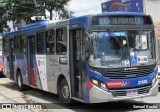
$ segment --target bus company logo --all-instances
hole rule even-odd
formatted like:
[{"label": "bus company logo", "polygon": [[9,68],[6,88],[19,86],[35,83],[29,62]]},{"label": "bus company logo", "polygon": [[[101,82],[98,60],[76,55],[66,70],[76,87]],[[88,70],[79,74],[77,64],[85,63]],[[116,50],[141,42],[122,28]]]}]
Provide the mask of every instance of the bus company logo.
[{"label": "bus company logo", "polygon": [[120,2],[113,2],[110,6],[110,11],[112,12],[117,11],[121,11],[128,12],[130,8],[130,4],[132,3],[125,4]]},{"label": "bus company logo", "polygon": [[128,87],[130,83],[130,81],[125,81],[122,80],[118,81],[114,81],[106,82],[106,83],[109,88],[120,87]]},{"label": "bus company logo", "polygon": [[44,61],[38,60],[38,66],[45,65],[45,62]]},{"label": "bus company logo", "polygon": [[139,69],[137,68],[124,68],[124,71],[133,70]]}]

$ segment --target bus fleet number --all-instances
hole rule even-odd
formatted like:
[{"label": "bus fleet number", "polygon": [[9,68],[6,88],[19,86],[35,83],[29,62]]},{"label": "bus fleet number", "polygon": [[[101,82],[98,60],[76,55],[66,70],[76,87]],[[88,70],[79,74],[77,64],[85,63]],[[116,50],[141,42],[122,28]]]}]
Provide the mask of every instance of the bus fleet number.
[{"label": "bus fleet number", "polygon": [[140,80],[139,82],[138,80],[138,85],[148,84],[147,83],[149,82],[146,80]]}]

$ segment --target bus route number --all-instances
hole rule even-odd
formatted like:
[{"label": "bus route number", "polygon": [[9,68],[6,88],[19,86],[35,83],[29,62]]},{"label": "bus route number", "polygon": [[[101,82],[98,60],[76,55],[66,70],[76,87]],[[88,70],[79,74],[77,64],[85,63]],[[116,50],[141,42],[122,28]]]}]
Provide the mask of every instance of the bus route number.
[{"label": "bus route number", "polygon": [[138,80],[138,85],[141,85],[149,83],[148,82],[148,80],[140,80],[139,82]]}]

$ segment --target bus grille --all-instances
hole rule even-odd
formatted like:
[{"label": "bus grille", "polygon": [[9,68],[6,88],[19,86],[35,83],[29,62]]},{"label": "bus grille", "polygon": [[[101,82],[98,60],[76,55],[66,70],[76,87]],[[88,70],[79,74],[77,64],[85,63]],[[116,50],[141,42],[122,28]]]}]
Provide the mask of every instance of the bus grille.
[{"label": "bus grille", "polygon": [[[114,97],[120,97],[118,96],[122,97],[120,96],[126,96],[126,94],[128,90],[116,90],[118,91],[114,90],[109,91],[111,92]],[[138,91],[138,95],[145,94],[149,93],[149,91],[151,87],[152,86],[146,86],[148,87],[139,88]]]},{"label": "bus grille", "polygon": [[156,64],[151,64],[153,65],[140,66],[134,67],[114,68],[98,68],[90,66],[91,69],[100,73],[104,76],[111,79],[121,79],[134,78],[146,76],[151,74],[154,70],[156,66]]},{"label": "bus grille", "polygon": [[116,78],[120,79],[129,78],[134,78],[146,76],[150,74],[154,71],[154,68],[136,68],[138,69],[126,70],[112,70],[114,71],[108,70],[107,72],[103,74],[104,76],[112,79],[118,79]]}]

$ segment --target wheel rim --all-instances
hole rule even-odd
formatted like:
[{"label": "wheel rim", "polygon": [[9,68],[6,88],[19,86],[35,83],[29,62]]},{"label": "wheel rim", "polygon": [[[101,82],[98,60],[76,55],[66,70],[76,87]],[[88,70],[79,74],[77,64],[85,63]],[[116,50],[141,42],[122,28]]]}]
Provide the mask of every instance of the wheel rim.
[{"label": "wheel rim", "polygon": [[67,85],[64,85],[62,88],[62,94],[65,99],[68,99],[69,97],[69,89]]},{"label": "wheel rim", "polygon": [[21,79],[19,75],[18,77],[18,84],[20,88],[21,86]]}]

